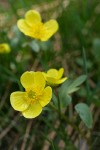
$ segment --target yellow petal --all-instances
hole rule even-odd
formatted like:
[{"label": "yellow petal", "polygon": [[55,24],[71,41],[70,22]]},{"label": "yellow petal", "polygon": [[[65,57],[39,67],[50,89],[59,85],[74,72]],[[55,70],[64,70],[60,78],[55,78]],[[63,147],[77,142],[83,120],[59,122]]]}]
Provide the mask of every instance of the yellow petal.
[{"label": "yellow petal", "polygon": [[30,28],[28,24],[26,23],[25,19],[20,19],[19,21],[18,19],[17,25],[20,31],[24,33],[26,35],[30,35]]},{"label": "yellow petal", "polygon": [[34,75],[34,83],[35,87],[36,87],[40,88],[37,90],[41,89],[39,90],[43,90],[45,86],[46,82],[44,77],[42,73],[43,72],[35,72]]},{"label": "yellow petal", "polygon": [[38,12],[34,10],[29,10],[25,15],[25,19],[28,25],[32,26],[33,25],[39,23],[37,22],[41,22],[41,17],[39,13],[40,12]]},{"label": "yellow petal", "polygon": [[40,103],[42,107],[46,106],[50,101],[52,97],[52,90],[50,86],[49,86],[45,88],[44,91],[43,95],[39,101],[39,103]]},{"label": "yellow petal", "polygon": [[21,81],[21,83],[25,89],[31,89],[34,85],[34,74],[36,74],[32,71],[29,72],[28,70],[27,72],[23,73],[20,79]]},{"label": "yellow petal", "polygon": [[55,82],[55,84],[60,84],[64,82],[66,79],[67,81],[67,77],[65,77]]},{"label": "yellow petal", "polygon": [[60,68],[58,72],[58,78],[59,80],[62,76],[64,72],[64,69],[62,68]]},{"label": "yellow petal", "polygon": [[57,78],[58,74],[58,71],[55,69],[49,69],[47,72],[47,76],[50,77]]},{"label": "yellow petal", "polygon": [[13,92],[10,97],[10,102],[13,108],[18,111],[23,111],[27,109],[29,105],[27,102],[26,98],[26,94],[27,93],[23,92],[17,91],[19,92]]},{"label": "yellow petal", "polygon": [[49,39],[58,29],[58,25],[57,21],[52,19],[53,20],[47,21],[49,22],[44,23],[45,30],[45,34],[44,37],[41,38],[41,41],[45,41]]},{"label": "yellow petal", "polygon": [[56,85],[55,84],[58,80],[55,78],[50,77],[46,77],[47,84],[52,86]]},{"label": "yellow petal", "polygon": [[42,72],[43,75],[46,81],[46,77],[48,75],[44,72]]},{"label": "yellow petal", "polygon": [[22,115],[26,118],[34,118],[38,116],[42,111],[42,107],[38,101],[35,101],[34,103],[29,106],[26,110],[22,112]]}]

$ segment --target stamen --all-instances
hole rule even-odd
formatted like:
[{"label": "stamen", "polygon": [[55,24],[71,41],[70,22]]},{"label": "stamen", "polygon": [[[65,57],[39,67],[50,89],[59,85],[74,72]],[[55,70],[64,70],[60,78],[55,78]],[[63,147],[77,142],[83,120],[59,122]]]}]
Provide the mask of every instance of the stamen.
[{"label": "stamen", "polygon": [[28,97],[32,99],[35,99],[36,95],[34,91],[30,90],[28,93]]}]

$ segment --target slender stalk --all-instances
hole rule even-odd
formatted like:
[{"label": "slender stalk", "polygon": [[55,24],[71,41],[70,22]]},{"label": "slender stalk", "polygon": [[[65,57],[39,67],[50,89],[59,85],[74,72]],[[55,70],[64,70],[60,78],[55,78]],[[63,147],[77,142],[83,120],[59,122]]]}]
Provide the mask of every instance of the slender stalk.
[{"label": "slender stalk", "polygon": [[59,97],[58,98],[58,105],[59,115],[59,119],[61,122],[61,105]]},{"label": "slender stalk", "polygon": [[83,59],[84,71],[87,76],[86,84],[87,98],[87,104],[90,104],[90,88],[88,80],[88,76],[87,65],[87,61],[85,48],[83,47],[82,51],[83,55]]},{"label": "slender stalk", "polygon": [[52,141],[51,142],[51,143],[53,150],[56,150],[54,145]]},{"label": "slender stalk", "polygon": [[[61,113],[62,114],[60,114],[62,119],[63,119],[69,124],[79,133],[80,133],[81,137],[82,137],[87,140],[88,140],[86,136],[85,136],[83,132],[81,132],[81,130],[71,121],[66,117],[68,116],[65,116],[65,115]],[[54,111],[57,111],[55,112],[59,113],[59,111],[51,102],[50,105]]]},{"label": "slender stalk", "polygon": [[62,121],[63,117],[62,119],[61,108],[61,104],[59,96],[58,97],[58,109],[59,113],[58,111],[59,115],[60,126],[59,131],[60,129],[63,134],[63,138],[65,139],[63,139],[65,143],[65,147],[67,145],[68,139],[66,138],[67,136],[64,128],[63,127]]},{"label": "slender stalk", "polygon": [[52,150],[56,150],[54,144],[52,140],[51,140],[46,136],[42,133],[41,133],[44,138],[52,145]]}]

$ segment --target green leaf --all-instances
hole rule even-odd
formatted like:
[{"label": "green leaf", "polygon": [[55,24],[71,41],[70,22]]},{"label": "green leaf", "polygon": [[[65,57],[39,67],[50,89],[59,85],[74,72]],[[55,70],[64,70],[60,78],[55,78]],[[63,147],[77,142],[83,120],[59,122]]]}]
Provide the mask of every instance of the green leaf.
[{"label": "green leaf", "polygon": [[62,108],[67,107],[69,104],[70,106],[70,104],[72,101],[72,97],[71,96],[66,94],[67,95],[62,95],[62,97],[60,97],[61,102],[60,100],[61,106]]},{"label": "green leaf", "polygon": [[69,105],[72,101],[72,99],[70,95],[68,95],[67,90],[71,82],[72,84],[72,81],[68,80],[66,81],[66,82],[62,84],[62,85],[59,89],[59,94],[58,92],[60,101],[61,104],[61,107],[65,107]]},{"label": "green leaf", "polygon": [[[61,90],[60,90],[58,95],[60,100],[60,104],[62,108],[66,107],[71,103],[72,99],[72,97],[65,92],[67,91]],[[58,99],[54,93],[53,91],[52,96],[52,100],[55,106],[58,107]]]},{"label": "green leaf", "polygon": [[88,128],[92,128],[93,122],[92,115],[89,109],[88,105],[87,105],[83,103],[78,103],[80,104],[75,105],[75,109],[79,115],[82,120]]},{"label": "green leaf", "polygon": [[73,89],[70,85],[67,91],[68,94],[70,94],[80,89],[80,87],[73,87]]},{"label": "green leaf", "polygon": [[78,90],[79,90],[80,87],[76,87],[78,86],[86,80],[86,75],[83,75],[79,77],[74,81],[73,81],[69,79],[63,83],[61,87],[59,89],[59,99],[60,97],[62,107],[65,107],[69,105],[72,101],[72,99],[70,95],[68,94],[70,94]]},{"label": "green leaf", "polygon": [[79,88],[80,87],[76,87],[80,85],[86,80],[87,76],[86,75],[82,75],[79,77],[74,81],[72,81],[74,82],[70,84],[67,91],[68,94],[72,93],[78,90]]},{"label": "green leaf", "polygon": [[33,51],[38,53],[40,51],[40,47],[37,41],[34,40],[30,42],[29,45],[32,49]]}]

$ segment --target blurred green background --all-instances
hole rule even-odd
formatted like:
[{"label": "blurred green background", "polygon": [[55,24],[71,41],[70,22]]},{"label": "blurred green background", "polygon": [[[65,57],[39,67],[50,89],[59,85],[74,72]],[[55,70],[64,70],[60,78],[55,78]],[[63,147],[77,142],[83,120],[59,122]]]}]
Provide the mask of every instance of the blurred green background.
[{"label": "blurred green background", "polygon": [[[0,149],[4,150],[70,150],[78,149],[79,150],[88,150],[89,145],[85,143],[87,142],[79,138],[79,134],[63,121],[62,120],[62,125],[64,130],[62,131],[60,125],[58,121],[58,117],[57,113],[52,110],[49,105],[45,109],[40,116],[32,120],[26,119],[18,114],[18,112],[14,111],[10,104],[10,93],[14,91],[23,90],[20,81],[20,77],[24,71],[30,70],[37,71],[45,71],[50,68],[54,68],[58,69],[62,66],[65,70],[65,76],[73,79],[77,77],[82,74],[86,74],[88,76],[88,80],[86,82],[78,92],[72,95],[73,100],[73,104],[69,106],[66,110],[66,114],[69,118],[75,115],[76,119],[79,120],[75,114],[74,105],[79,102],[84,102],[89,105],[93,115],[94,122],[94,126],[91,131],[84,127],[81,123],[77,121],[77,125],[80,125],[80,128],[84,129],[84,133],[89,135],[89,143],[91,143],[91,150],[99,150],[100,148],[100,108],[100,1],[98,0],[43,0],[45,1],[37,0],[19,0],[15,1],[11,0],[0,0],[0,43],[8,43],[11,48],[11,52],[8,54],[0,54]],[[47,42],[43,42],[37,41],[26,36],[20,32],[16,25],[19,18],[23,18],[26,11],[31,9],[38,10],[41,14],[43,21],[47,21],[51,19],[57,19],[59,25],[59,29],[57,33],[51,38]]]}]

